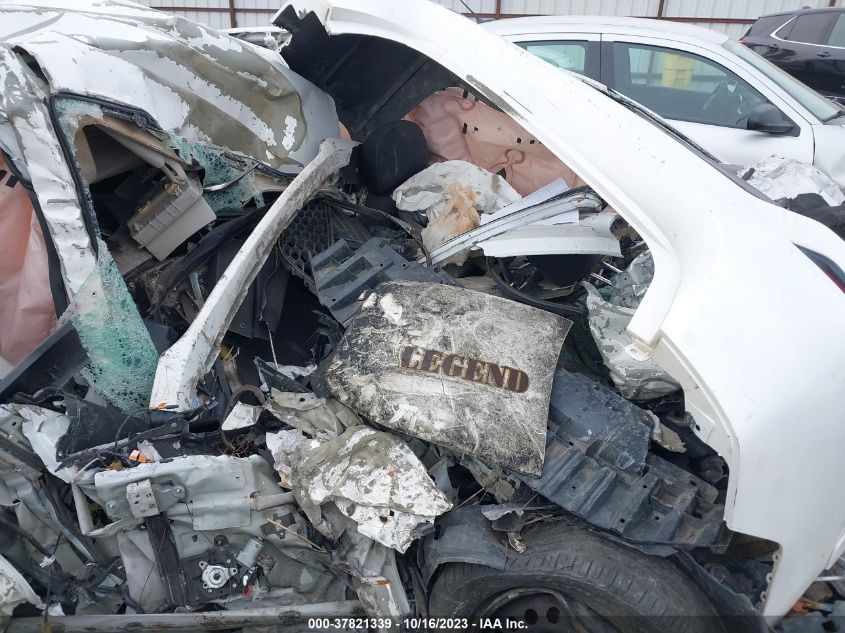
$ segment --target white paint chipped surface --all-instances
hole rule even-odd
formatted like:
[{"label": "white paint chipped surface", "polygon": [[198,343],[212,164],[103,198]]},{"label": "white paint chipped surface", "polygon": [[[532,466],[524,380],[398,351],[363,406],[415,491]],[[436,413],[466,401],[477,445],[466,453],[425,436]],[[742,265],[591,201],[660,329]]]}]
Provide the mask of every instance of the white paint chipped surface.
[{"label": "white paint chipped surface", "polygon": [[298,123],[297,119],[289,115],[285,119],[285,130],[282,145],[286,151],[292,149],[296,139],[296,131]]},{"label": "white paint chipped surface", "polygon": [[0,109],[13,127],[34,188],[36,198],[46,221],[50,235],[56,249],[66,287],[71,295],[76,293],[94,269],[96,261],[91,241],[85,225],[77,191],[54,130],[45,104],[46,98],[33,75],[9,48],[0,45]]},{"label": "white paint chipped surface", "polygon": [[322,139],[337,136],[337,119],[331,99],[285,66],[278,56],[272,57],[233,38],[191,21],[129,4],[80,2],[76,3],[51,3],[41,8],[0,3],[0,42],[31,54],[46,75],[52,92],[63,91],[93,96],[146,111],[165,130],[199,142],[211,138],[216,145],[285,171],[297,171],[315,157]]}]

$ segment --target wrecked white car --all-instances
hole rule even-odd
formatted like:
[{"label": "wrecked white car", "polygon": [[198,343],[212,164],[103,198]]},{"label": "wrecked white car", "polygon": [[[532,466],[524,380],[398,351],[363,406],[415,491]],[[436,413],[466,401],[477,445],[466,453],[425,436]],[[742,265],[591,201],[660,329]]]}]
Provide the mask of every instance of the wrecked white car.
[{"label": "wrecked white car", "polygon": [[845,548],[845,512],[829,488],[845,476],[841,398],[845,384],[845,244],[829,227],[775,204],[636,105],[588,80],[561,72],[432,2],[381,0],[295,0],[283,7],[275,23],[292,34],[280,57],[188,21],[118,1],[81,8],[3,5],[0,32],[1,253],[0,514],[0,605],[10,631],[40,631],[45,619],[63,631],[230,629],[285,626],[293,630],[470,628],[483,622],[540,631],[758,631],[787,612],[821,571],[835,565]]}]

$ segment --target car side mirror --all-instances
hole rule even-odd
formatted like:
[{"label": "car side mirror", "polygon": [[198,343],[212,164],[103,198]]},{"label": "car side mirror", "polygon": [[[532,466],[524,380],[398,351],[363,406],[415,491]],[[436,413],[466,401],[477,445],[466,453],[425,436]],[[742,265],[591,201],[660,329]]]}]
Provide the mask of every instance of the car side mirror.
[{"label": "car side mirror", "polygon": [[790,134],[796,130],[795,124],[788,120],[784,119],[780,111],[773,105],[769,103],[760,103],[753,107],[748,117],[746,128],[749,130],[758,131],[773,134]]}]

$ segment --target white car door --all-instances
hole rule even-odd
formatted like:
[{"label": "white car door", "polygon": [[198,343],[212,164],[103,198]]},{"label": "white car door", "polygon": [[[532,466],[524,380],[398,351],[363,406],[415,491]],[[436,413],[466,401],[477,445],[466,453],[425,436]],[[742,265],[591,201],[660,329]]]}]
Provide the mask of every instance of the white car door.
[{"label": "white car door", "polygon": [[[609,86],[666,118],[673,126],[728,163],[740,165],[750,165],[765,157],[775,155],[808,163],[813,163],[814,146],[812,125],[778,93],[776,87],[763,81],[718,51],[674,40],[628,35],[603,34],[603,55],[610,56],[610,63],[603,65],[610,76],[601,78]],[[779,109],[782,117],[795,123],[795,132],[784,134],[746,130],[747,117],[752,108],[761,103],[770,103]]]}]

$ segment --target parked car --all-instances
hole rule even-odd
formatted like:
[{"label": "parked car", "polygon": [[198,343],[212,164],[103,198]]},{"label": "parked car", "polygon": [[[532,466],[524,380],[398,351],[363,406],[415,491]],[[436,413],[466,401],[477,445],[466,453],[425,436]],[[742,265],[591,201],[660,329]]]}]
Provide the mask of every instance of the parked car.
[{"label": "parked car", "polygon": [[[0,201],[0,353],[11,366],[0,387],[0,615],[13,631],[229,630],[243,628],[544,631],[749,633],[786,614],[809,585],[845,551],[845,509],[829,488],[845,476],[841,398],[845,384],[845,242],[822,224],[776,205],[647,109],[591,80],[558,70],[434,2],[384,0],[290,0],[274,21],[293,35],[279,58],[194,22],[126,3],[0,5],[0,157],[4,161]],[[465,160],[430,163],[426,133],[405,116],[446,86],[484,106],[500,125],[457,128],[498,153],[541,147],[587,183],[571,187],[556,180],[522,198],[502,175]],[[447,238],[430,249],[432,232]]]},{"label": "parked car", "polygon": [[739,41],[820,93],[832,98],[845,99],[845,8],[829,8],[825,9],[810,9],[766,15],[758,18]]},{"label": "parked car", "polygon": [[772,155],[812,164],[845,186],[845,116],[840,106],[825,98],[722,33],[685,24],[636,18],[550,16],[508,19],[485,24],[485,28],[554,64],[554,56],[567,60],[561,67],[579,72],[623,94],[666,118],[673,126],[727,162],[747,167]]}]

